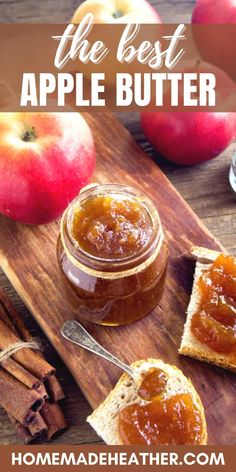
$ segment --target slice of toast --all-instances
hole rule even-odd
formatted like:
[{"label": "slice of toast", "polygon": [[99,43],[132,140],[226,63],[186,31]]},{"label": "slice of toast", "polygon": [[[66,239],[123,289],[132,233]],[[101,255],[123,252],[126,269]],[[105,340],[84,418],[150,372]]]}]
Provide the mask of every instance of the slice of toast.
[{"label": "slice of toast", "polygon": [[192,292],[190,302],[187,311],[187,316],[180,348],[178,353],[211,363],[229,370],[236,372],[236,366],[235,357],[221,353],[217,353],[205,344],[200,342],[194,335],[191,330],[191,321],[192,317],[197,311],[201,298],[201,294],[198,287],[198,281],[204,271],[209,269],[212,263],[221,254],[218,252],[199,247],[193,247],[191,251],[192,255],[197,259],[195,272]]},{"label": "slice of toast", "polygon": [[[138,386],[131,377],[124,373],[121,377],[115,387],[110,393],[105,400],[87,419],[88,423],[92,426],[98,435],[103,439],[106,444],[113,445],[121,445],[122,441],[119,435],[118,418],[119,412],[127,406],[136,403],[142,405],[148,402],[138,397]],[[168,374],[167,391],[166,396],[169,397],[179,393],[189,393],[192,397],[194,404],[199,411],[202,421],[203,429],[202,440],[201,444],[207,444],[207,431],[204,410],[203,406],[197,392],[189,379],[177,368],[165,363],[159,359],[149,359],[137,361],[131,366],[138,371],[136,372],[141,375],[153,368],[160,368]]]}]

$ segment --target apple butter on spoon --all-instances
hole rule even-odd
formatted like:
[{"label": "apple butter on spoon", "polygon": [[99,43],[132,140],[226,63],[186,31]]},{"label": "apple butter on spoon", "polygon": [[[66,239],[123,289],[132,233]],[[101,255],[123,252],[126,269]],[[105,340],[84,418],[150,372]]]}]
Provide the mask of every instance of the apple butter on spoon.
[{"label": "apple butter on spoon", "polygon": [[150,399],[163,392],[166,386],[168,378],[167,374],[160,369],[154,368],[149,369],[148,372],[142,372],[137,369],[135,369],[131,366],[126,364],[108,351],[94,339],[84,327],[82,324],[75,320],[71,320],[64,323],[61,330],[62,336],[69,341],[107,360],[121,369],[128,374],[130,378],[132,378],[137,387],[138,395],[145,400]]},{"label": "apple butter on spoon", "polygon": [[120,410],[117,416],[119,433],[123,445],[150,444],[156,445],[161,444],[201,444],[203,436],[203,422],[199,408],[194,402],[191,393],[186,393],[185,389],[174,394],[170,394],[171,388],[168,388],[169,374],[160,368],[154,367],[143,370],[138,367],[135,368],[126,364],[105,349],[89,334],[81,324],[74,320],[65,322],[61,332],[65,338],[82,347],[113,363],[127,373],[130,379],[135,384],[134,389],[137,393],[136,402],[140,399],[139,403],[134,403]]},{"label": "apple butter on spoon", "polygon": [[138,391],[138,395],[143,399],[147,401],[149,401],[158,396],[163,394],[165,392],[168,380],[168,376],[167,373],[160,369],[155,368],[151,368],[149,371],[143,374],[143,379],[140,386]]},{"label": "apple butter on spoon", "polygon": [[119,433],[123,444],[128,445],[149,444],[147,445],[170,444],[176,445],[187,444],[196,444],[200,443],[202,436],[202,424],[199,411],[195,406],[190,393],[179,393],[168,397],[167,392],[168,374],[161,369],[153,368],[143,374],[143,379],[138,391],[138,395],[146,402],[142,404],[135,403],[124,408],[119,414]]}]

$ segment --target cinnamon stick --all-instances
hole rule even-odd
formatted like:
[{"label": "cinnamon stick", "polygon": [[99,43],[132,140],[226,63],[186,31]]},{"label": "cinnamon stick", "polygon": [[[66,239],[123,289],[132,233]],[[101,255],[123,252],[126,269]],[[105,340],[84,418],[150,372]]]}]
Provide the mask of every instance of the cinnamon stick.
[{"label": "cinnamon stick", "polygon": [[[48,439],[50,439],[66,428],[67,424],[63,414],[59,406],[55,403],[54,404],[46,401],[39,413],[37,412],[30,416],[30,422],[26,427],[24,426],[8,412],[8,415],[12,423],[15,427],[18,435],[25,444],[28,444],[37,438],[41,438],[46,432]],[[31,341],[31,335],[25,326],[19,314],[3,291],[0,290],[0,318],[11,333],[13,333],[17,339],[20,338],[24,341]],[[36,391],[44,400],[48,398],[47,388],[50,395],[50,399],[55,402],[62,399],[64,398],[64,393],[54,373],[50,372],[52,374],[45,378],[46,384],[42,383],[36,387]],[[34,355],[34,362],[39,363],[43,358],[42,353],[31,351]],[[30,370],[32,376],[36,374],[31,370]],[[23,365],[22,362],[20,364],[23,369]],[[40,371],[39,376],[43,373]]]},{"label": "cinnamon stick", "polygon": [[65,418],[58,404],[46,401],[42,408],[40,412],[48,428],[48,429],[46,433],[49,440],[53,438],[58,434],[64,430],[66,429],[67,425]]},{"label": "cinnamon stick", "polygon": [[[41,357],[36,354],[35,352],[28,348],[23,348],[11,356],[15,360],[31,373],[41,380],[44,380],[55,372],[55,369],[49,364]],[[10,345],[13,345],[21,340],[8,328],[4,322],[0,318],[0,349],[4,349]]]},{"label": "cinnamon stick", "polygon": [[1,366],[9,373],[18,380],[29,388],[37,390],[39,393],[40,386],[42,385],[40,380],[38,379],[29,372],[23,367],[14,360],[10,358],[7,359],[1,362]]},{"label": "cinnamon stick", "polygon": [[[8,322],[10,327],[12,326],[15,334],[20,336],[23,341],[29,341],[32,339],[31,335],[23,323],[21,318],[8,298],[3,291],[0,290],[0,303],[1,305],[1,298],[4,302],[4,306],[2,302],[2,308],[5,313],[4,318],[7,324]],[[51,394],[51,399],[56,402],[61,400],[65,398],[65,395],[59,381],[58,380],[55,375],[53,375],[47,378],[47,385],[49,389],[49,393]],[[39,351],[36,355],[43,357]]]},{"label": "cinnamon stick", "polygon": [[64,399],[65,397],[65,395],[61,386],[58,380],[55,375],[51,375],[46,381],[46,384],[48,392],[49,392],[50,400],[54,402],[57,402]]},{"label": "cinnamon stick", "polygon": [[[6,309],[3,304],[2,300],[0,299],[0,318],[8,327],[10,330],[11,328],[14,333],[14,334],[18,334],[17,333],[11,322],[11,321],[8,316]],[[1,298],[2,293],[0,290],[0,296]]]},{"label": "cinnamon stick", "polygon": [[9,419],[11,423],[15,429],[18,436],[21,441],[25,443],[23,444],[30,444],[31,441],[32,443],[33,438],[31,434],[30,433],[29,429],[22,425],[19,421],[15,419],[12,415],[8,414]]},{"label": "cinnamon stick", "polygon": [[9,327],[13,326],[13,331],[15,335],[19,335],[23,341],[28,341],[32,338],[29,332],[25,326],[19,314],[10,300],[3,290],[0,290],[0,303],[2,306],[2,308],[5,313],[5,319],[7,319],[10,325]]},{"label": "cinnamon stick", "polygon": [[19,421],[9,414],[8,415],[9,418],[11,422],[14,427],[19,438],[25,444],[29,444],[36,440],[43,438],[47,430],[47,426],[39,413],[35,413],[35,417],[32,422],[28,427],[23,426]]},{"label": "cinnamon stick", "polygon": [[[15,309],[2,290],[0,290],[0,318],[13,333],[22,340],[26,342],[32,340],[31,334],[29,332],[22,321],[18,313]],[[14,376],[20,380],[24,383],[30,388],[34,388],[45,398],[49,398],[44,385],[34,376],[27,371],[29,378],[26,379],[27,383],[17,376],[17,370],[16,372],[17,363],[13,359],[9,359],[8,365],[4,364],[4,368]],[[21,374],[23,367],[18,365]],[[14,364],[10,365],[10,362],[15,363],[13,371],[13,365]],[[30,377],[32,382],[32,387],[30,387]],[[35,379],[33,383],[33,378]]]},{"label": "cinnamon stick", "polygon": [[32,421],[36,411],[43,407],[42,406],[44,402],[43,398],[34,390],[29,389],[1,368],[0,371],[0,405],[9,413],[16,419],[26,426]]},{"label": "cinnamon stick", "polygon": [[49,396],[46,389],[45,385],[42,382],[37,388],[36,386],[36,391],[41,395],[39,396],[43,396],[41,397],[45,399],[45,400],[49,398]]},{"label": "cinnamon stick", "polygon": [[34,417],[32,421],[28,426],[29,431],[31,435],[34,439],[40,435],[44,432],[48,430],[48,428],[43,418],[39,412],[37,412]]}]

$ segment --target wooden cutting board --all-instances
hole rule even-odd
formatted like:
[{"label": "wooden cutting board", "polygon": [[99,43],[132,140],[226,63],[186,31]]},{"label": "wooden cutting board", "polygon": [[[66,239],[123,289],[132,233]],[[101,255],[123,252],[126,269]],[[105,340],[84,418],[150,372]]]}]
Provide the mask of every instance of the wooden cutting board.
[{"label": "wooden cutting board", "polygon": [[[206,410],[210,444],[234,444],[236,435],[236,412],[235,408],[236,376],[230,373],[201,362],[179,356],[178,352],[193,279],[194,263],[187,256],[192,245],[200,245],[215,249],[223,248],[209,232],[173,187],[158,167],[138,146],[125,128],[109,113],[84,114],[85,117],[93,131],[97,152],[97,168],[94,181],[124,183],[139,188],[151,197],[157,206],[169,240],[170,256],[165,291],[161,304],[146,318],[128,327],[108,328],[89,324],[87,327],[92,335],[106,348],[126,362],[130,362],[149,357],[159,357],[180,367],[190,377],[200,394]],[[63,295],[62,283],[58,269],[55,250],[59,227],[58,223],[37,227],[29,227],[15,223],[0,216],[0,264],[11,282],[37,321],[68,367],[92,407],[97,407],[115,384],[121,372],[116,367],[86,351],[64,340],[60,334],[60,329],[64,321],[73,317]]]}]

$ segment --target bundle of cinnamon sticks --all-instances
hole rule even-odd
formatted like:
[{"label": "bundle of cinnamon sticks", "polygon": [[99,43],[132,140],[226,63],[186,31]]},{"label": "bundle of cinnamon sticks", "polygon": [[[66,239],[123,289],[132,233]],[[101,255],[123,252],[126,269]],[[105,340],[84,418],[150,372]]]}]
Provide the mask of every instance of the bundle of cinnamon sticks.
[{"label": "bundle of cinnamon sticks", "polygon": [[32,337],[22,321],[20,316],[4,293],[0,290],[0,354],[18,345],[20,348],[9,357],[0,361],[0,404],[6,411],[12,424],[13,424],[20,439],[27,444],[38,438],[47,439],[51,439],[61,431],[66,428],[66,421],[58,402],[64,398],[64,394],[60,384],[55,375],[55,370],[44,358],[41,351],[36,351],[28,347],[21,348],[19,342],[32,343]]}]

